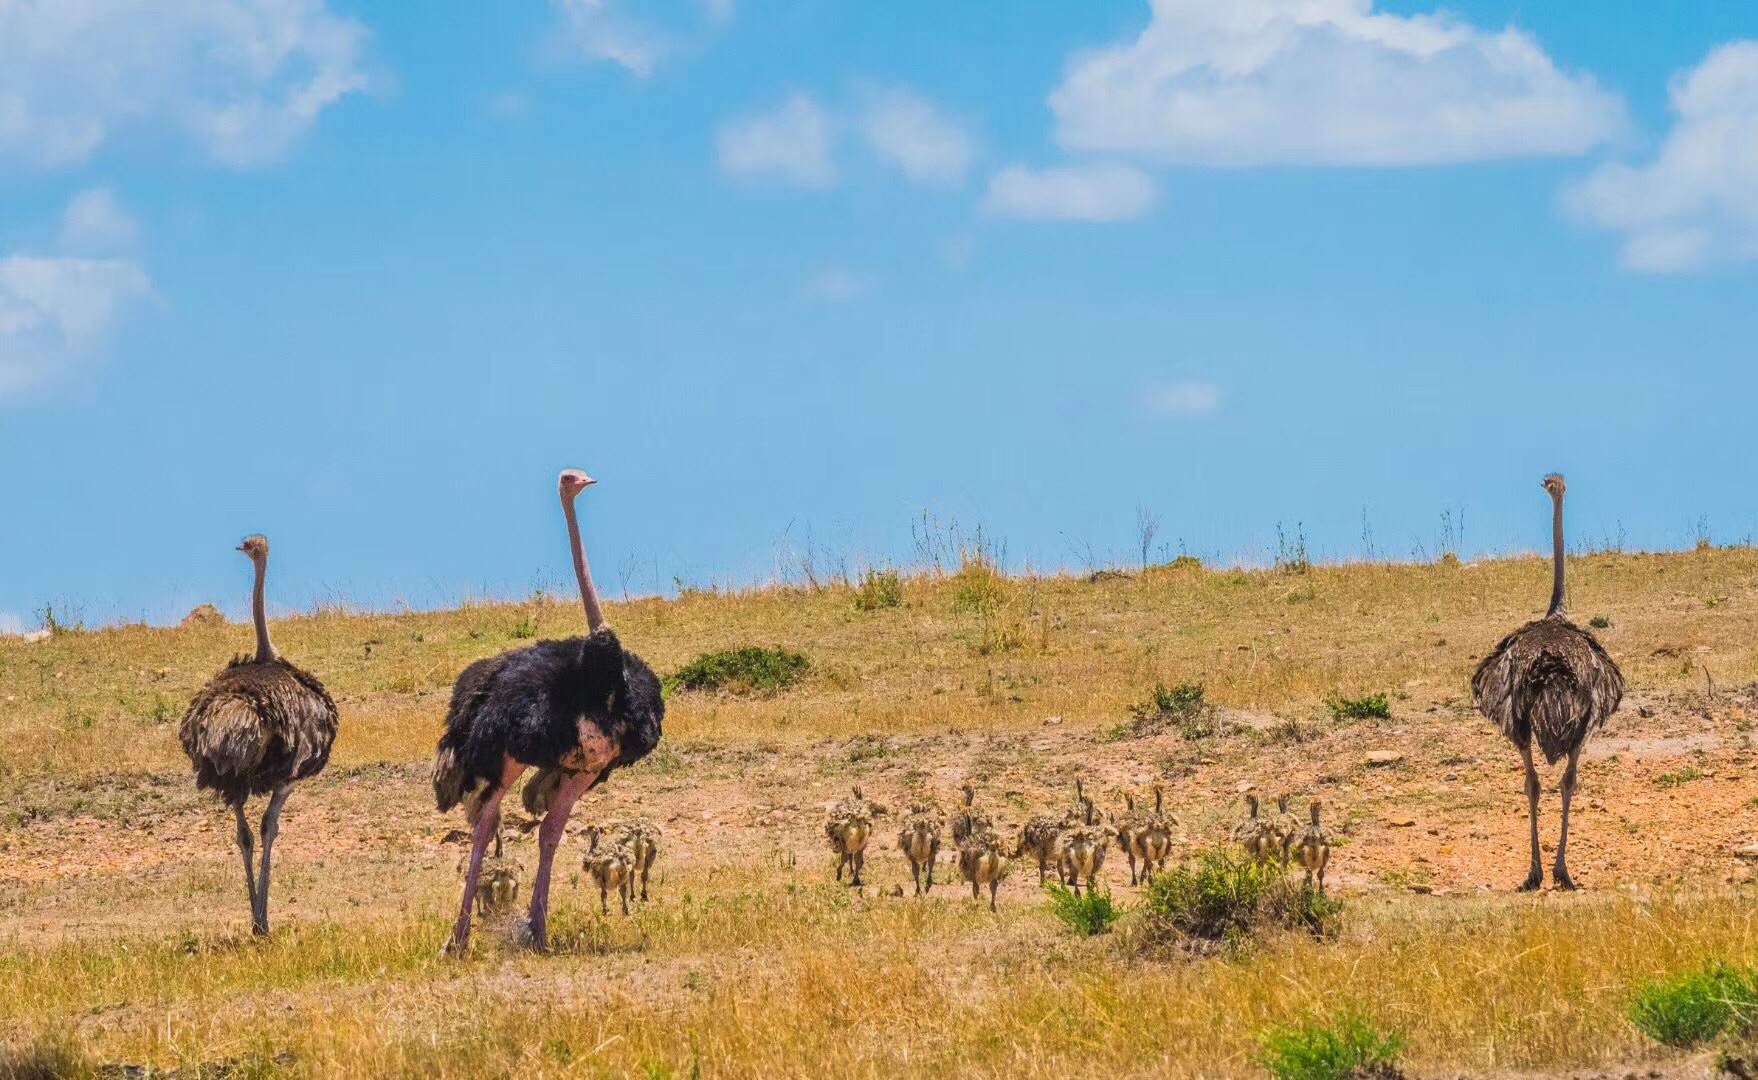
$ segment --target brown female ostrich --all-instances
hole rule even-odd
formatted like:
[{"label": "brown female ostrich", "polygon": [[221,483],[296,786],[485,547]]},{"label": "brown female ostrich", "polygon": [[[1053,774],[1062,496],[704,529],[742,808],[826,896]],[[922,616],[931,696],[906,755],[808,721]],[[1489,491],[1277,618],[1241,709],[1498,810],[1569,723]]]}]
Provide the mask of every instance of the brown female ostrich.
[{"label": "brown female ostrich", "polygon": [[1537,815],[1541,785],[1533,761],[1532,745],[1535,740],[1550,766],[1566,755],[1567,765],[1560,783],[1562,802],[1561,830],[1552,876],[1558,888],[1574,889],[1565,863],[1571,801],[1576,787],[1578,758],[1585,742],[1618,708],[1624,688],[1622,673],[1591,633],[1574,625],[1567,617],[1563,520],[1564,478],[1552,473],[1542,481],[1553,502],[1553,591],[1546,617],[1526,624],[1503,639],[1478,667],[1472,682],[1476,705],[1520,751],[1524,763],[1531,830],[1531,866],[1521,890],[1538,889],[1543,881]]},{"label": "brown female ostrich", "polygon": [[[267,935],[272,848],[281,811],[294,783],[319,773],[326,764],[337,733],[339,716],[333,701],[319,680],[281,658],[271,642],[264,611],[264,583],[269,546],[264,536],[250,536],[238,547],[253,560],[255,577],[252,606],[257,643],[255,657],[237,657],[193,699],[182,721],[179,738],[195,769],[198,788],[215,791],[234,812],[252,911],[253,933]],[[253,865],[253,837],[243,808],[251,795],[270,796],[260,824],[261,852],[260,872]]]},{"label": "brown female ostrich", "polygon": [[529,906],[530,941],[537,950],[546,950],[548,894],[555,853],[576,800],[619,767],[637,762],[659,743],[664,706],[657,677],[641,659],[623,648],[606,621],[591,578],[574,509],[575,497],[595,481],[582,472],[568,470],[559,475],[559,489],[590,635],[538,643],[475,662],[459,675],[448,712],[447,729],[438,744],[432,777],[437,807],[442,813],[463,802],[473,830],[472,852],[460,912],[447,950],[462,952],[467,945],[484,850],[495,835],[503,795],[528,768],[539,769],[524,792],[527,807],[545,814],[539,832],[539,856]]}]

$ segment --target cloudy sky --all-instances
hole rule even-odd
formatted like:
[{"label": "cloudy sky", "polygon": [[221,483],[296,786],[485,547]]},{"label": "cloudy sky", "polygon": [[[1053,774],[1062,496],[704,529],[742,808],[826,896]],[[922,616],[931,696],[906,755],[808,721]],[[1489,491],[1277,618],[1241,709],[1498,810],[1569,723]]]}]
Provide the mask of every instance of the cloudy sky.
[{"label": "cloudy sky", "polygon": [[1533,548],[1544,541],[1543,471],[1569,473],[1575,537],[1665,548],[1758,531],[1748,447],[1758,376],[1758,10],[1747,2],[1370,4],[1367,0],[1142,0],[974,5],[767,0],[433,0],[21,0],[0,6],[0,628],[28,629],[46,602],[107,618],[174,619],[202,600],[241,610],[248,567],[231,549],[246,531],[270,534],[282,607],[331,598],[430,605],[567,578],[553,475],[575,465],[602,479],[582,504],[593,562],[613,593],[767,577],[790,549],[907,560],[921,511],[1005,538],[1012,561],[1044,567],[1130,559],[1139,509],[1161,516],[1160,542],[1218,559],[1267,559],[1279,524],[1326,558],[1432,552],[1449,512],[1471,553]]}]

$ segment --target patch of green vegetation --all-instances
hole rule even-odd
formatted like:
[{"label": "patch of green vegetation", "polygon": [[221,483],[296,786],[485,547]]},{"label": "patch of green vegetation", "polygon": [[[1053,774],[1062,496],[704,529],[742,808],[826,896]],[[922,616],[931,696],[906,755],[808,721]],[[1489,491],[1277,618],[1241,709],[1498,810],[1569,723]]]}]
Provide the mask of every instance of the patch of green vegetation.
[{"label": "patch of green vegetation", "polygon": [[515,639],[525,639],[534,638],[537,633],[537,625],[532,618],[526,616],[520,618],[511,631],[511,636]]},{"label": "patch of green vegetation", "polygon": [[992,614],[1000,608],[1006,597],[1006,583],[994,560],[981,551],[966,554],[960,569],[954,577],[956,584],[953,605],[956,612],[984,616]]},{"label": "patch of green vegetation", "polygon": [[1127,709],[1132,719],[1113,727],[1107,737],[1113,740],[1150,735],[1173,726],[1187,739],[1194,740],[1215,736],[1218,730],[1213,709],[1206,703],[1204,686],[1199,683],[1182,683],[1169,687],[1158,681],[1147,699]]},{"label": "patch of green vegetation", "polygon": [[873,611],[901,606],[903,602],[901,579],[895,569],[878,570],[869,568],[864,575],[853,596],[853,606],[858,611]]},{"label": "patch of green vegetation", "polygon": [[1589,624],[1591,628],[1600,630],[1609,629],[1612,625],[1611,620],[1607,617],[1600,615],[1596,615],[1589,620]]},{"label": "patch of green vegetation", "polygon": [[1651,981],[1638,989],[1626,1012],[1634,1026],[1656,1041],[1675,1048],[1687,1049],[1701,1046],[1726,1031],[1750,1031],[1758,1020],[1758,981],[1752,971],[1713,962],[1698,970]]},{"label": "patch of green vegetation", "polygon": [[1275,864],[1261,865],[1243,853],[1211,848],[1198,851],[1194,857],[1153,878],[1143,904],[1146,928],[1145,943],[1153,948],[1182,943],[1215,944],[1238,948],[1260,931],[1272,929],[1304,929],[1322,937],[1334,930],[1342,904],[1292,880],[1284,869]]},{"label": "patch of green vegetation", "polygon": [[1257,1063],[1278,1080],[1390,1080],[1401,1075],[1395,1064],[1405,1041],[1397,1031],[1382,1032],[1356,1011],[1346,1010],[1327,1020],[1309,1018],[1262,1032]]},{"label": "patch of green vegetation", "polygon": [[1390,706],[1388,696],[1382,692],[1355,698],[1346,697],[1338,693],[1332,693],[1323,699],[1323,703],[1330,712],[1334,720],[1390,719]]},{"label": "patch of green vegetation", "polygon": [[1705,774],[1694,766],[1689,766],[1676,772],[1661,774],[1655,778],[1655,783],[1664,788],[1674,788],[1704,778]]},{"label": "patch of green vegetation", "polygon": [[1122,913],[1113,903],[1108,890],[1099,890],[1090,886],[1085,894],[1078,894],[1066,886],[1053,881],[1043,885],[1050,898],[1054,915],[1082,936],[1092,936],[1106,932]]},{"label": "patch of green vegetation", "polygon": [[673,689],[688,691],[724,691],[736,694],[775,694],[795,684],[809,672],[811,665],[806,655],[784,649],[749,646],[743,648],[702,654],[672,675],[668,682]]}]

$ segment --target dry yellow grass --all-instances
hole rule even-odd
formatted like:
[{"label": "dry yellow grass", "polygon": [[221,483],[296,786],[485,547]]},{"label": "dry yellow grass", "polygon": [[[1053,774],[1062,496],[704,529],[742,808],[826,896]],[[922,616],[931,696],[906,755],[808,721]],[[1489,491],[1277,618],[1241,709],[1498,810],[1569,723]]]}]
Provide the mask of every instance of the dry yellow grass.
[{"label": "dry yellow grass", "polygon": [[[459,851],[434,845],[446,826],[425,803],[424,774],[452,679],[467,662],[511,646],[521,619],[549,637],[581,630],[577,607],[537,602],[393,615],[316,614],[279,621],[276,644],[327,681],[344,714],[332,769],[290,803],[282,844],[281,929],[266,943],[246,939],[224,817],[189,790],[175,725],[191,693],[249,639],[244,627],[118,628],[31,644],[0,638],[0,779],[12,794],[0,828],[0,1038],[9,1048],[70,1046],[84,1061],[189,1066],[226,1059],[309,1074],[566,1075],[1021,1075],[1250,1074],[1255,1035],[1266,1024],[1347,1000],[1407,1034],[1417,1070],[1545,1070],[1660,1057],[1621,1017],[1637,981],[1707,959],[1758,960],[1750,897],[1716,856],[1643,878],[1632,894],[1591,861],[1616,838],[1711,850],[1723,840],[1664,832],[1698,825],[1622,805],[1583,814],[1580,848],[1594,891],[1581,896],[1411,895],[1401,883],[1446,868],[1436,851],[1480,831],[1490,854],[1522,834],[1517,793],[1495,741],[1461,713],[1473,659],[1543,606],[1547,565],[1527,558],[1469,565],[1319,567],[1306,574],[1152,570],[1128,580],[1007,579],[973,612],[956,577],[905,579],[903,608],[856,612],[848,590],[777,591],[612,605],[622,638],[665,673],[706,649],[772,643],[807,652],[816,669],[803,687],[770,699],[680,695],[669,703],[663,748],[580,815],[672,810],[654,900],[629,919],[598,919],[577,882],[578,849],[564,849],[553,957],[524,956],[487,935],[475,959],[439,960]],[[816,800],[842,792],[848,777],[944,795],[966,774],[985,778],[987,799],[1014,816],[1101,757],[1108,775],[1164,774],[1194,834],[1224,828],[1235,778],[1330,784],[1357,822],[1339,858],[1349,912],[1339,941],[1275,938],[1238,960],[1146,961],[1128,949],[1129,922],[1098,940],[1070,938],[1016,874],[997,918],[951,887],[922,902],[880,895],[908,873],[890,849],[869,857],[879,882],[860,896],[827,884]],[[1715,729],[1690,799],[1737,805],[1750,750],[1742,711],[1698,714],[1663,703],[1758,676],[1758,551],[1574,558],[1570,589],[1576,618],[1609,617],[1603,637],[1638,693],[1657,702],[1674,742]],[[1227,709],[1316,722],[1316,742],[1286,747],[1259,738],[1108,744],[1104,736],[1156,680],[1200,682]],[[1396,726],[1335,728],[1319,722],[1324,695],[1391,692]],[[1584,800],[1636,789],[1667,801],[1648,764],[1633,758],[1588,766]],[[1365,740],[1398,737],[1417,759],[1401,778],[1359,771]],[[1386,810],[1415,806],[1431,818],[1439,840],[1382,826]]]}]

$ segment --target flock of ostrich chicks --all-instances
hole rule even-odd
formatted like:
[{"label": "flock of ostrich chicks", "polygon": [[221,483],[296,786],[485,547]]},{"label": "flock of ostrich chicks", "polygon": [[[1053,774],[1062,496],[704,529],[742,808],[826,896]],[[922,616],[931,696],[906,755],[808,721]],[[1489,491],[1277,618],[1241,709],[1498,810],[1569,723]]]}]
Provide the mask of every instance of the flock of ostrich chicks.
[{"label": "flock of ostrich chicks", "polygon": [[[1103,821],[1079,779],[1075,781],[1075,801],[1061,812],[1038,813],[1022,826],[1008,845],[989,813],[975,805],[975,788],[968,783],[963,786],[964,804],[950,822],[959,875],[971,886],[973,899],[987,886],[991,911],[995,910],[997,889],[1011,859],[1035,861],[1041,886],[1051,870],[1078,897],[1084,884],[1090,894],[1113,843],[1128,861],[1131,885],[1143,884],[1163,869],[1172,849],[1175,818],[1164,810],[1164,787],[1155,784],[1153,808],[1138,807],[1134,796],[1126,791],[1124,814],[1106,813]],[[1259,865],[1277,864],[1285,869],[1296,860],[1306,873],[1306,883],[1322,889],[1331,850],[1331,840],[1321,824],[1319,801],[1310,803],[1310,823],[1303,827],[1286,811],[1290,796],[1280,796],[1278,817],[1260,817],[1257,796],[1247,795],[1248,816],[1234,827],[1233,837]],[[859,887],[866,849],[875,830],[874,819],[887,813],[887,807],[867,799],[858,785],[830,810],[825,827],[840,882],[844,868],[852,869],[851,883]],[[931,892],[947,814],[932,801],[915,801],[904,816],[897,841],[914,877],[916,896]]]},{"label": "flock of ostrich chicks", "polygon": [[[1035,861],[1041,886],[1052,872],[1078,896],[1083,884],[1090,893],[1113,843],[1129,863],[1131,885],[1146,884],[1152,875],[1163,870],[1173,848],[1176,817],[1165,811],[1163,785],[1153,785],[1153,807],[1138,806],[1133,793],[1124,792],[1124,814],[1104,813],[1104,821],[1078,778],[1073,803],[1062,811],[1037,814],[1019,828],[1009,844],[988,812],[976,805],[976,789],[969,783],[962,785],[963,805],[952,818],[933,800],[912,800],[897,833],[897,846],[911,869],[917,897],[931,892],[945,832],[949,823],[958,872],[979,901],[986,886],[991,911],[996,910],[996,894],[1012,860]],[[1302,867],[1306,886],[1323,890],[1333,842],[1321,822],[1321,802],[1311,800],[1306,824],[1289,812],[1290,795],[1279,795],[1274,816],[1261,815],[1258,796],[1247,793],[1247,815],[1234,826],[1231,837],[1259,866]],[[625,917],[638,886],[640,901],[649,900],[649,878],[659,851],[660,829],[649,821],[586,827],[587,849],[581,868],[599,891],[602,914],[609,915],[608,896],[617,893]],[[886,805],[867,798],[858,784],[829,810],[823,830],[835,860],[835,879],[861,887],[866,854],[877,831],[876,819],[890,813]],[[512,911],[520,892],[521,872],[519,861],[506,856],[498,835],[494,855],[482,863],[477,913],[485,918]]]}]

